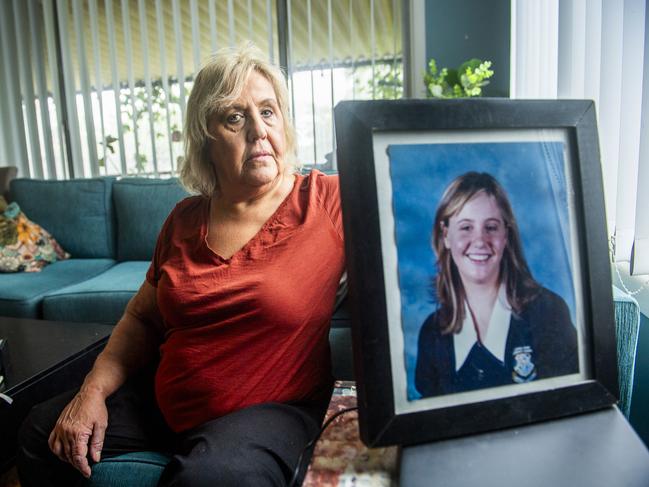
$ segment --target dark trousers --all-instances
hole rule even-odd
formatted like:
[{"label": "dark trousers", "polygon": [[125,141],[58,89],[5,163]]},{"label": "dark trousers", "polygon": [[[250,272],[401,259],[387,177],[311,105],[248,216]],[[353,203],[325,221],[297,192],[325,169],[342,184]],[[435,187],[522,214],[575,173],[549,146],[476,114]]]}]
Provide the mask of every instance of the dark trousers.
[{"label": "dark trousers", "polygon": [[[307,405],[269,403],[252,406],[213,420],[183,433],[175,434],[166,425],[157,407],[153,396],[151,376],[133,378],[108,399],[108,423],[102,453],[102,459],[133,451],[158,451],[173,454],[172,459],[163,472],[159,486],[285,486],[290,481],[299,456],[306,445],[318,432],[327,404]],[[34,407],[19,431],[19,449],[16,462],[22,487],[73,486],[81,480],[81,474],[51,453],[47,441],[61,411],[77,391],[70,391]]]}]

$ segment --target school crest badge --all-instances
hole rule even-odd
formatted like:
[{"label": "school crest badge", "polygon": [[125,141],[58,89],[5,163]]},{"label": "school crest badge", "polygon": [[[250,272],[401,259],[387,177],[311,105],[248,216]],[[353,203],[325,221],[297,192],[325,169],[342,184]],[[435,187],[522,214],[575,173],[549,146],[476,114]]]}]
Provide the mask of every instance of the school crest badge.
[{"label": "school crest badge", "polygon": [[529,346],[515,347],[513,351],[514,364],[512,372],[512,378],[515,383],[523,383],[533,381],[537,376],[536,367],[532,360],[533,354],[533,349]]}]

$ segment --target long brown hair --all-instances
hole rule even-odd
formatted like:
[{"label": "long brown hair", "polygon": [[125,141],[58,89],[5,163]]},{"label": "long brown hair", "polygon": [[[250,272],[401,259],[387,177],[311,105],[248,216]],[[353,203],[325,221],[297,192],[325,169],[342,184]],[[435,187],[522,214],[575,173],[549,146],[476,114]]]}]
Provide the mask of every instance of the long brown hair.
[{"label": "long brown hair", "polygon": [[507,240],[500,265],[499,282],[505,284],[507,299],[515,314],[520,314],[526,306],[540,291],[540,286],[533,278],[524,257],[518,228],[511,205],[503,188],[494,177],[487,173],[468,172],[454,179],[446,189],[436,212],[432,237],[432,245],[437,258],[438,273],[435,279],[436,296],[442,334],[460,333],[465,316],[465,291],[456,265],[453,261],[450,250],[444,246],[444,230],[448,227],[450,218],[460,212],[466,203],[482,191],[489,196],[493,196],[501,212],[507,232]]}]

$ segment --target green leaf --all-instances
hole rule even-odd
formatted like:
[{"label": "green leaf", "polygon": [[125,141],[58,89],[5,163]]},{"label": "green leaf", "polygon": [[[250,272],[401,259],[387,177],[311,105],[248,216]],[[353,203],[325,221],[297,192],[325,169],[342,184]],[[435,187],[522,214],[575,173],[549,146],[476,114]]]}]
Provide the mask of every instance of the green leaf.
[{"label": "green leaf", "polygon": [[448,69],[446,75],[445,80],[448,85],[453,86],[457,84],[460,84],[460,80],[458,74],[458,70],[452,69]]},{"label": "green leaf", "polygon": [[434,58],[431,58],[429,61],[428,66],[428,70],[430,74],[434,76],[435,75],[437,74],[437,67],[436,62]]},{"label": "green leaf", "polygon": [[141,154],[137,154],[135,159],[136,161],[136,168],[138,172],[142,172],[146,167],[147,163],[147,159],[145,155]]},{"label": "green leaf", "polygon": [[477,58],[473,58],[468,60],[461,64],[458,70],[461,73],[466,73],[467,68],[471,68],[471,71],[475,71],[480,65],[483,62],[479,59]]}]

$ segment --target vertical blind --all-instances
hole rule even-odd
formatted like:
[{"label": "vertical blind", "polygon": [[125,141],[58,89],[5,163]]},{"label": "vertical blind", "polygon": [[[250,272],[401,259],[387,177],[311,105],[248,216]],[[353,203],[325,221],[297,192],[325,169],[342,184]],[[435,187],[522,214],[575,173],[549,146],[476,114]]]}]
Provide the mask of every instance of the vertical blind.
[{"label": "vertical blind", "polygon": [[608,227],[613,257],[618,262],[629,262],[631,275],[649,274],[649,139],[649,13],[644,0],[540,0],[533,2],[512,0],[512,85],[510,91],[516,98],[583,98],[595,100],[598,115],[599,133]]},{"label": "vertical blind", "polygon": [[[11,0],[0,2],[0,63],[16,68],[0,72],[0,165],[17,165],[21,176],[62,179],[106,175],[174,175],[183,150],[181,133],[188,95],[196,72],[214,50],[253,41],[275,62],[284,57],[291,96],[291,111],[297,128],[301,162],[335,169],[332,107],[341,99],[400,97],[402,92],[401,2],[394,0]],[[278,10],[288,13],[284,23],[278,21]],[[279,32],[279,25],[287,26],[287,32]]]}]

